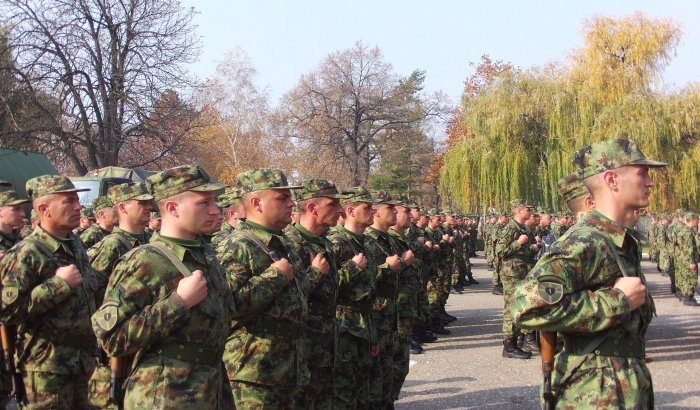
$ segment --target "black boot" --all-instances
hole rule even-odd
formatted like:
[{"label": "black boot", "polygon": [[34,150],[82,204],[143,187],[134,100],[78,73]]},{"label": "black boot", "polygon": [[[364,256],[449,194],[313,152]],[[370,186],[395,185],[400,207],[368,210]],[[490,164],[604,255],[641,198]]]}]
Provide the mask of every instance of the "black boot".
[{"label": "black boot", "polygon": [[434,342],[438,339],[431,335],[429,336],[426,332],[424,326],[418,325],[413,327],[413,339],[414,343],[430,343]]},{"label": "black boot", "polygon": [[453,285],[450,291],[451,294],[462,294],[463,292],[463,288],[459,285]]},{"label": "black boot", "polygon": [[516,343],[515,338],[511,338],[513,339],[508,339],[503,341],[504,349],[503,347],[502,357],[510,358],[523,359],[529,359],[533,355],[529,352],[526,352],[517,347]]},{"label": "black boot", "polygon": [[440,318],[436,317],[432,319],[432,324],[431,331],[436,334],[441,335],[449,335],[451,332],[443,327],[443,326],[440,322]]},{"label": "black boot", "polygon": [[686,306],[700,306],[700,304],[698,304],[693,295],[686,297],[683,303]]},{"label": "black boot", "polygon": [[410,341],[409,344],[409,348],[410,354],[420,354],[423,352],[423,348],[419,345],[413,343],[413,341]]},{"label": "black boot", "polygon": [[458,320],[457,319],[457,317],[452,315],[448,314],[443,305],[442,309],[442,313],[450,322]]},{"label": "black boot", "polygon": [[676,293],[676,287],[674,283],[672,283],[670,289],[671,293],[674,294]]},{"label": "black boot", "polygon": [[471,283],[467,280],[465,278],[461,278],[458,283],[464,287],[468,287],[471,286]]},{"label": "black boot", "polygon": [[469,283],[473,284],[475,285],[480,283],[472,277],[474,275],[468,274],[468,279]]},{"label": "black boot", "polygon": [[521,349],[522,349],[525,341],[525,335],[521,333],[517,335],[517,337],[516,346]]},{"label": "black boot", "polygon": [[669,275],[668,276],[668,271],[666,270],[662,270],[661,273],[663,277],[668,277]]},{"label": "black boot", "polygon": [[492,271],[493,269],[492,265],[488,265],[487,268],[488,271]]},{"label": "black boot", "polygon": [[522,349],[526,351],[528,351],[532,353],[539,353],[540,351],[536,338],[536,334],[534,331],[533,333],[529,333],[525,335],[525,340]]},{"label": "black boot", "polygon": [[495,286],[492,292],[492,293],[496,295],[503,295],[503,290],[501,286],[497,286],[496,288]]}]

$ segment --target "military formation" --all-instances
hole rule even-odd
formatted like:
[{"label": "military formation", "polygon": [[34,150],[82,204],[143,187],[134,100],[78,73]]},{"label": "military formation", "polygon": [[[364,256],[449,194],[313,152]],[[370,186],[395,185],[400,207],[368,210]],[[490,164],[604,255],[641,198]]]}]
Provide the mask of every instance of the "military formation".
[{"label": "military formation", "polygon": [[[648,203],[649,169],[667,165],[645,158],[633,140],[610,140],[584,147],[571,156],[575,172],[559,180],[558,191],[569,211],[557,214],[517,198],[509,202],[508,212],[491,213],[479,225],[479,216],[435,208],[426,210],[408,198],[358,187],[341,190],[327,179],[309,179],[291,185],[282,170],[258,169],[241,172],[232,187],[215,182],[200,166],[179,166],[155,174],[142,183],[117,184],[87,207],[81,207],[77,188],[65,176],[41,176],[26,182],[27,199],[10,190],[0,193],[0,280],[3,288],[0,315],[4,351],[13,353],[11,370],[0,373],[0,407],[14,397],[21,409],[393,409],[409,371],[409,358],[450,333],[448,325],[458,319],[446,311],[447,300],[479,284],[472,276],[470,258],[475,257],[480,233],[489,270],[493,271],[492,293],[504,298],[502,358],[523,359],[546,353],[537,334],[554,334],[560,339],[547,397],[559,407],[653,408],[653,387],[644,359],[644,334],[656,311],[640,267],[642,235],[634,228]],[[698,306],[694,298],[698,279],[698,214],[679,210],[672,214],[647,215],[650,256],[685,306]],[[26,220],[24,206],[32,202],[32,228]]]}]

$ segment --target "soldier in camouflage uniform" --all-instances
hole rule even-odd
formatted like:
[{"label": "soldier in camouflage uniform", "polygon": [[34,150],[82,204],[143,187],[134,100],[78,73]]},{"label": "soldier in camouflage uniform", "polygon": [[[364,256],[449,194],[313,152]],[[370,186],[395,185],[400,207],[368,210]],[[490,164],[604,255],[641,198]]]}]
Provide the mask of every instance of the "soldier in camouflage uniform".
[{"label": "soldier in camouflage uniform", "polygon": [[377,293],[372,312],[372,318],[377,330],[379,349],[379,356],[376,364],[380,368],[373,371],[374,376],[381,372],[382,384],[382,398],[379,408],[385,409],[394,404],[393,386],[394,358],[400,355],[400,347],[398,337],[398,307],[397,302],[400,271],[405,269],[413,263],[413,254],[410,250],[402,252],[395,240],[388,232],[390,226],[395,225],[397,212],[395,206],[401,203],[395,200],[385,191],[379,191],[375,196],[382,201],[374,207],[377,209],[372,225],[365,230],[365,247],[368,253],[367,258],[375,261],[377,268],[375,282]]},{"label": "soldier in camouflage uniform", "polygon": [[80,238],[88,250],[98,242],[111,233],[114,227],[118,222],[118,216],[114,207],[114,205],[107,196],[95,198],[93,201],[93,213],[96,219],[96,223],[82,233]]},{"label": "soldier in camouflage uniform", "polygon": [[531,357],[531,351],[537,351],[537,343],[531,335],[522,346],[526,351],[521,350],[517,345],[517,337],[520,332],[514,324],[510,311],[510,306],[514,293],[516,284],[523,279],[529,270],[534,264],[534,258],[537,252],[537,246],[531,231],[525,224],[532,216],[531,207],[522,198],[510,201],[513,218],[503,229],[496,245],[496,254],[501,262],[501,278],[503,286],[504,300],[503,331],[504,340],[502,356],[507,358],[526,359]]},{"label": "soldier in camouflage uniform", "polygon": [[419,269],[419,311],[418,316],[414,319],[413,334],[413,344],[420,348],[420,343],[432,343],[438,339],[429,331],[431,324],[429,320],[430,316],[430,306],[427,289],[428,284],[432,274],[436,269],[432,260],[433,250],[433,244],[430,240],[426,239],[425,228],[428,222],[428,216],[424,214],[424,210],[417,205],[417,204],[406,202],[411,208],[411,213],[412,217],[410,226],[404,232],[410,243],[416,259],[415,263]]},{"label": "soldier in camouflage uniform", "polygon": [[671,285],[671,293],[676,294],[676,296],[680,298],[680,293],[677,294],[675,272],[675,262],[676,254],[678,250],[677,233],[680,227],[678,226],[683,223],[679,220],[683,210],[677,209],[671,221],[666,228],[666,239],[668,262],[667,274],[670,279]]},{"label": "soldier in camouflage uniform", "polygon": [[668,271],[670,266],[670,262],[668,242],[667,229],[670,222],[669,214],[661,214],[657,236],[657,246],[659,247],[659,251],[658,268],[661,272],[663,276],[668,276]]},{"label": "soldier in camouflage uniform", "polygon": [[449,278],[451,263],[449,256],[451,254],[450,241],[449,243],[450,236],[444,233],[440,230],[441,220],[440,212],[434,208],[427,211],[429,218],[428,226],[425,228],[426,236],[433,244],[434,253],[431,259],[435,262],[433,266],[434,273],[431,274],[431,279],[428,283],[427,289],[430,306],[430,315],[428,319],[431,323],[431,331],[436,334],[443,335],[449,335],[451,332],[443,327],[446,321],[441,319],[444,303],[443,305],[444,284]]},{"label": "soldier in camouflage uniform", "polygon": [[155,232],[160,232],[161,222],[162,222],[160,213],[156,211],[151,211],[148,226],[144,228],[144,234],[149,242],[151,237]]},{"label": "soldier in camouflage uniform", "polygon": [[94,312],[106,285],[106,277],[90,267],[83,243],[71,232],[79,223],[81,206],[76,189],[67,177],[45,175],[31,179],[26,184],[26,190],[41,219],[41,225],[30,235],[7,252],[0,265],[0,278],[2,282],[2,306],[0,310],[0,321],[9,326],[17,325],[16,367],[23,377],[27,396],[18,403],[20,409],[87,409],[88,374],[95,368],[91,358],[98,354],[97,344],[90,325],[90,315]]},{"label": "soldier in camouflage uniform", "polygon": [[217,246],[219,259],[228,272],[230,288],[236,303],[237,311],[233,322],[234,330],[227,341],[224,359],[237,407],[249,409],[295,409],[295,398],[309,382],[304,336],[308,310],[307,299],[310,289],[307,270],[289,238],[282,231],[290,223],[293,205],[291,190],[302,187],[289,185],[285,176],[281,171],[273,169],[256,169],[237,174],[237,186],[244,188],[243,201],[247,215],[246,224],[240,226]]},{"label": "soldier in camouflage uniform", "polygon": [[464,256],[462,252],[465,240],[465,238],[460,234],[458,226],[456,224],[456,219],[454,215],[451,211],[444,211],[445,220],[443,229],[444,229],[446,233],[454,238],[451,248],[451,255],[452,265],[450,268],[450,275],[448,279],[450,287],[447,290],[448,293],[461,294],[464,290],[463,286],[458,282],[463,273],[466,277],[466,270],[464,262]]},{"label": "soldier in camouflage uniform", "polygon": [[377,336],[371,313],[376,294],[375,279],[377,268],[374,260],[367,258],[364,232],[373,222],[376,210],[372,207],[379,202],[365,188],[354,187],[342,192],[347,198],[341,200],[345,215],[345,223],[330,230],[327,238],[333,243],[333,257],[338,267],[339,280],[337,290],[338,296],[336,314],[339,332],[334,381],[334,399],[333,408],[337,410],[379,408],[381,400],[381,373],[377,374],[378,382],[371,383],[372,358],[378,355]]},{"label": "soldier in camouflage uniform", "polygon": [[487,262],[487,270],[493,270],[494,264],[494,248],[492,245],[491,240],[492,230],[495,229],[498,218],[492,214],[486,221],[482,229],[482,234],[484,242],[484,252],[486,256]]},{"label": "soldier in camouflage uniform", "polygon": [[[236,308],[226,282],[226,275],[212,248],[201,240],[200,234],[210,231],[216,220],[215,190],[223,188],[222,184],[212,182],[208,174],[198,166],[183,165],[160,172],[146,179],[145,186],[163,215],[161,232],[153,235],[150,244],[133,249],[120,258],[112,272],[103,305],[92,317],[92,327],[106,353],[114,357],[135,355],[124,387],[124,408],[173,409],[227,409],[233,407],[233,399],[222,361],[224,345],[230,330],[230,319]],[[111,196],[119,201],[133,194],[145,199],[146,194],[116,187]]]},{"label": "soldier in camouflage uniform", "polygon": [[687,212],[683,217],[683,224],[679,226],[678,232],[676,234],[676,240],[678,244],[678,249],[675,259],[675,269],[677,293],[681,301],[687,306],[700,306],[694,298],[698,280],[698,266],[699,258],[697,236],[695,230],[698,226],[698,213]]},{"label": "soldier in camouflage uniform", "polygon": [[211,242],[215,246],[230,234],[231,234],[236,227],[238,222],[245,220],[246,216],[245,208],[242,202],[242,188],[235,187],[218,197],[222,207],[225,221],[222,225],[221,229],[213,235]]},{"label": "soldier in camouflage uniform", "polygon": [[[335,226],[342,210],[340,199],[347,198],[340,194],[332,181],[321,179],[312,179],[302,182],[302,188],[294,193],[300,213],[299,220],[286,228],[285,232],[293,244],[305,267],[312,291],[307,295],[309,311],[306,320],[307,359],[309,364],[310,381],[296,397],[297,407],[312,409],[333,409],[333,374],[338,330],[336,320],[337,288],[339,280],[336,260],[332,257],[334,245],[326,238],[327,228]],[[357,262],[363,263],[359,257]]]},{"label": "soldier in camouflage uniform", "polygon": [[72,232],[76,235],[79,236],[88,229],[95,223],[95,219],[93,211],[92,206],[91,206],[81,208],[81,214],[80,223],[79,227],[75,228]]},{"label": "soldier in camouflage uniform", "polygon": [[[593,144],[574,153],[573,160],[575,168],[595,199],[596,210],[584,215],[577,225],[556,241],[551,252],[544,255],[522,283],[517,285],[511,308],[516,324],[529,329],[557,332],[564,338],[565,350],[556,355],[552,380],[555,408],[603,408],[654,409],[654,400],[651,376],[645,362],[644,337],[655,310],[654,302],[644,284],[645,280],[640,266],[641,256],[640,235],[630,228],[636,221],[635,211],[648,205],[649,190],[654,184],[648,173],[649,167],[659,167],[667,164],[646,159],[632,140],[610,140]],[[617,220],[609,219],[608,214],[616,216]]]},{"label": "soldier in camouflage uniform", "polygon": [[496,253],[496,246],[499,237],[503,229],[509,222],[509,218],[505,213],[501,213],[498,218],[496,224],[492,229],[490,239],[494,260],[493,278],[492,281],[493,287],[492,294],[499,295],[503,295],[503,287],[501,275],[501,262],[500,258]]}]

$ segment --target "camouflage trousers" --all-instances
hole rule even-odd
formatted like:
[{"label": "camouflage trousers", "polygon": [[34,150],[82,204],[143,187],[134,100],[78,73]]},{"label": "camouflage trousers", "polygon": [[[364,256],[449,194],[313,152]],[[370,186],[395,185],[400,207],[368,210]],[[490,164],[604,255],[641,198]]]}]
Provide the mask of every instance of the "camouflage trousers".
[{"label": "camouflage trousers", "polygon": [[397,335],[396,348],[394,355],[393,370],[392,402],[392,403],[398,400],[401,389],[409,372],[409,365],[410,357],[409,342],[412,336],[410,335]]},{"label": "camouflage trousers", "polygon": [[301,387],[296,385],[288,386],[271,386],[232,380],[230,383],[235,403],[235,408],[241,409],[260,410],[305,410],[304,408],[298,407],[295,398]]},{"label": "camouflage trousers", "polygon": [[442,284],[441,280],[439,276],[430,279],[427,283],[426,288],[428,300],[429,307],[428,314],[428,319],[431,319],[439,315],[441,308],[441,297],[442,295],[441,290]]},{"label": "camouflage trousers", "polygon": [[87,374],[60,374],[41,372],[26,371],[22,370],[22,376],[26,391],[26,398],[18,404],[19,409],[35,410],[39,409],[56,410],[75,410],[88,409],[88,381]]},{"label": "camouflage trousers", "polygon": [[668,252],[666,250],[662,249],[659,254],[658,264],[659,268],[663,271],[668,271],[670,267],[671,259]]},{"label": "camouflage trousers", "polygon": [[684,269],[676,268],[675,271],[675,284],[678,293],[679,292],[684,296],[694,296],[695,292],[698,282],[698,271],[685,268]]},{"label": "camouflage trousers", "polygon": [[440,297],[441,301],[441,307],[445,305],[447,300],[449,296],[452,285],[451,279],[454,268],[452,261],[450,261],[448,265],[439,269],[439,275],[442,275],[441,288],[440,287],[441,295]]},{"label": "camouflage trousers", "polygon": [[555,357],[552,387],[556,409],[638,409],[642,410],[654,409],[654,396],[651,375],[643,359],[632,358],[599,356],[590,353],[586,359],[571,375],[567,380],[562,380],[568,368],[579,356],[562,352]]},{"label": "camouflage trousers", "polygon": [[509,339],[515,336],[520,332],[514,324],[512,315],[510,311],[511,301],[514,295],[515,285],[519,283],[520,279],[516,277],[506,276],[501,277],[503,287],[504,301],[503,324],[502,328],[504,339]]},{"label": "camouflage trousers", "polygon": [[321,367],[309,366],[310,378],[309,384],[300,387],[299,392],[296,396],[296,407],[301,409],[324,410],[332,410],[333,406],[334,384],[333,386],[334,376],[334,371],[333,367]]},{"label": "camouflage trousers", "polygon": [[397,340],[398,334],[395,332],[391,332],[380,329],[377,329],[378,342],[379,348],[379,355],[372,360],[372,368],[370,374],[370,392],[378,390],[377,384],[381,385],[381,398],[379,402],[374,401],[371,392],[370,402],[370,408],[375,409],[385,409],[393,402],[392,395],[393,382],[394,360],[395,353],[398,345]]},{"label": "camouflage trousers", "polygon": [[454,286],[459,283],[460,279],[466,276],[466,269],[464,264],[464,260],[460,258],[459,259],[455,258],[454,264],[452,268],[451,281],[451,286]]},{"label": "camouflage trousers", "polygon": [[[334,380],[333,410],[370,410],[370,380],[369,376],[371,367],[370,344],[368,340],[357,337],[349,333],[340,333]],[[375,401],[381,402],[381,390],[378,396]]]}]

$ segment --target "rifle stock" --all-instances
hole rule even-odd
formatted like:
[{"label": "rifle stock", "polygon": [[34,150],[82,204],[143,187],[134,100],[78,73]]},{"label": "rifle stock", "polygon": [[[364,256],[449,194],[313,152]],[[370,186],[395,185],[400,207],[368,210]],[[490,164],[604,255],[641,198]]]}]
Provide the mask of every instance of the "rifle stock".
[{"label": "rifle stock", "polygon": [[116,405],[119,410],[123,409],[123,384],[127,374],[127,357],[110,357],[110,393],[109,391],[110,400]]},{"label": "rifle stock", "polygon": [[553,410],[554,408],[552,388],[551,382],[556,344],[556,332],[542,331],[540,335],[543,378],[543,390],[544,410]]},{"label": "rifle stock", "polygon": [[2,343],[2,349],[4,361],[4,369],[12,378],[13,390],[10,396],[14,397],[17,402],[21,402],[24,398],[26,393],[24,383],[21,374],[16,372],[14,356],[15,352],[16,328],[13,326],[10,327],[0,324],[0,339]]}]

